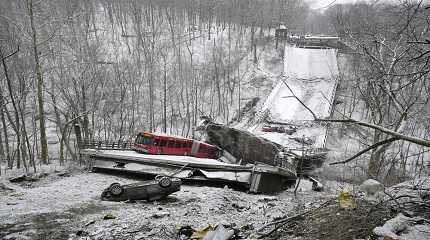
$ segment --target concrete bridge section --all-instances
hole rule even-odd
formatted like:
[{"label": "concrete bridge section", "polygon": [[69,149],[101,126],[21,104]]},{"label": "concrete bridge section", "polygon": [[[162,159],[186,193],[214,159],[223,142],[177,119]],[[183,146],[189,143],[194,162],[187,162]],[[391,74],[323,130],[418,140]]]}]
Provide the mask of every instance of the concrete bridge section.
[{"label": "concrete bridge section", "polygon": [[158,175],[173,176],[181,179],[185,181],[194,181],[204,183],[218,183],[226,185],[239,186],[244,189],[254,193],[268,193],[279,192],[294,183],[296,176],[295,170],[258,163],[245,165],[225,163],[214,159],[208,159],[185,156],[159,155],[142,154],[130,150],[86,149],[80,149],[81,156],[85,158],[91,170],[97,172],[117,173],[129,175],[136,175],[150,177],[154,177]]},{"label": "concrete bridge section", "polygon": [[[320,118],[330,117],[333,103],[338,81],[339,74],[337,60],[337,49],[321,49],[299,48],[291,46],[286,46],[284,58],[284,71],[283,76],[277,84],[262,106],[260,112],[265,114],[271,121],[276,122],[289,123],[301,126],[293,136],[286,136],[280,133],[265,133],[261,131],[262,124],[258,124],[250,129],[253,133],[287,147],[296,145],[290,138],[306,136],[313,139],[313,147],[320,148],[325,146],[325,142],[327,127],[312,123],[313,118],[310,112],[292,96],[292,92],[307,106]],[[293,92],[286,86],[287,83]]]}]

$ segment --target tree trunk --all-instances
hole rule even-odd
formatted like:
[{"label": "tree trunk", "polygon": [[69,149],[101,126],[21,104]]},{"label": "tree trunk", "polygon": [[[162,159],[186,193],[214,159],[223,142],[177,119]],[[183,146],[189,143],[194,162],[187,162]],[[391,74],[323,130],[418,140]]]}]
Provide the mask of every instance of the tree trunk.
[{"label": "tree trunk", "polygon": [[39,53],[37,47],[37,36],[34,22],[33,5],[33,0],[27,0],[27,4],[28,12],[30,18],[30,22],[32,33],[32,37],[33,49],[34,53],[35,67],[37,82],[37,96],[38,100],[39,120],[40,135],[41,153],[41,160],[44,164],[48,164],[48,151],[46,131],[45,120],[44,104],[43,95],[43,78],[41,66],[39,59]]},{"label": "tree trunk", "polygon": [[[1,163],[5,158],[5,151],[3,145],[3,140],[2,133],[0,130],[0,165]],[[3,105],[3,104],[0,99],[0,111],[2,111]],[[0,170],[0,175],[1,173],[1,168]],[[4,126],[3,126],[4,128],[6,127]]]},{"label": "tree trunk", "polygon": [[165,134],[167,131],[167,61],[166,56],[162,56],[164,57],[164,69],[163,86],[163,128]]},{"label": "tree trunk", "polygon": [[20,113],[22,121],[22,136],[24,144],[23,145],[23,162],[26,169],[27,171],[27,168],[25,160],[25,150],[24,146],[26,143],[27,147],[28,155],[31,166],[32,165],[34,173],[35,172],[37,172],[34,156],[34,153],[31,152],[31,147],[29,139],[25,122],[25,115],[24,110],[20,108]]},{"label": "tree trunk", "polygon": [[[8,163],[8,167],[12,166],[11,165],[11,160],[9,142],[9,136],[7,131],[7,127],[5,119],[3,109],[4,109],[4,105],[3,107],[1,103],[0,106],[0,116],[3,128],[4,138],[4,143],[5,155]],[[1,96],[0,95],[1,99],[0,100],[3,101],[3,97]]]},{"label": "tree trunk", "polygon": [[[19,49],[15,51],[15,52],[8,56],[4,57],[2,52],[0,50],[0,56],[2,60],[2,63],[7,84],[9,95],[11,99],[12,105],[14,109],[14,114],[15,118],[13,122],[12,118],[7,111],[7,108],[5,112],[11,125],[14,130],[16,134],[17,140],[17,168],[20,168],[20,144],[21,144],[20,140],[20,136],[19,132],[20,128],[20,122],[17,104],[15,100],[15,99],[12,88],[11,80],[9,76],[8,70],[6,62],[6,58],[7,58],[13,55],[19,51]],[[13,162],[11,159],[9,166],[11,169],[13,166]],[[4,126],[6,126],[5,123]]]},{"label": "tree trunk", "polygon": [[[83,126],[84,140],[88,140],[90,139],[89,122],[88,115],[84,115],[83,118]],[[86,92],[86,88],[84,84],[81,85],[82,97],[82,110],[83,112],[87,112],[87,101]]]}]

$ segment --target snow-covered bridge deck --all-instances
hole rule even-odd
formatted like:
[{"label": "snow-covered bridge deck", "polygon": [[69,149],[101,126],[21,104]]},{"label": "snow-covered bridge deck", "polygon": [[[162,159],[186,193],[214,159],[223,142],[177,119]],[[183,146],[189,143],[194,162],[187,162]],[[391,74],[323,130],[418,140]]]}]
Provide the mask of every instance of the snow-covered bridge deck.
[{"label": "snow-covered bridge deck", "polygon": [[159,165],[166,166],[171,166],[172,168],[181,167],[185,165],[189,167],[194,167],[210,169],[219,169],[240,171],[242,170],[247,171],[251,169],[252,171],[252,166],[245,166],[234,164],[226,163],[213,159],[202,158],[198,158],[187,156],[163,155],[158,155],[144,154],[129,150],[103,150],[85,149],[81,150],[81,154],[89,156],[93,156],[102,159],[102,158],[109,159],[114,159],[118,162],[133,163],[146,163],[144,164],[159,166]]},{"label": "snow-covered bridge deck", "polygon": [[[332,105],[337,85],[338,78],[337,49],[319,49],[299,48],[286,45],[284,57],[284,72],[282,77],[266,100],[262,107],[261,112],[269,112],[271,120],[280,122],[301,123],[314,120],[311,113],[294,98],[292,93],[285,84],[289,84],[288,85],[296,96],[320,118],[328,117],[331,115]],[[298,137],[304,135],[315,139],[314,147],[325,147],[326,127],[314,124],[310,124],[307,128],[294,134]],[[285,146],[291,145],[288,137],[284,134],[274,133],[264,133],[258,130],[261,126],[254,126],[253,132],[263,137]]]}]

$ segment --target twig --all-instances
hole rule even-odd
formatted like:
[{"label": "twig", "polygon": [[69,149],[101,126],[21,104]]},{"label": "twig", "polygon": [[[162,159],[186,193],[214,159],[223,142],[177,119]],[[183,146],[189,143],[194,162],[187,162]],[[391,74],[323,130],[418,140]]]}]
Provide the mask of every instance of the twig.
[{"label": "twig", "polygon": [[391,195],[391,194],[384,190],[384,193],[392,199],[396,204],[399,208],[400,212],[404,215],[407,215],[404,209],[394,196]]}]

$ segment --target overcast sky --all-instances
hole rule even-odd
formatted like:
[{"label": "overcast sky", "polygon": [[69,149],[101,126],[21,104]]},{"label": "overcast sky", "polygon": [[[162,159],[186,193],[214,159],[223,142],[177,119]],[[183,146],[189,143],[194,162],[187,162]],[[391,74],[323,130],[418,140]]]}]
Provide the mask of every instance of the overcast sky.
[{"label": "overcast sky", "polygon": [[[307,0],[310,4],[311,2],[311,7],[314,9],[325,8],[333,4],[350,3],[358,2],[359,1],[364,1],[362,0]],[[370,0],[366,0],[368,1]]]},{"label": "overcast sky", "polygon": [[[333,4],[340,3],[338,4],[345,3],[352,3],[356,2],[365,1],[363,0],[305,0],[308,1],[310,4],[311,2],[311,7],[314,9],[323,9]],[[400,0],[379,0],[380,2],[385,1],[397,2]],[[430,0],[424,0],[425,3],[429,3],[430,1]],[[364,0],[370,2],[370,1],[374,1],[376,0]]]}]

